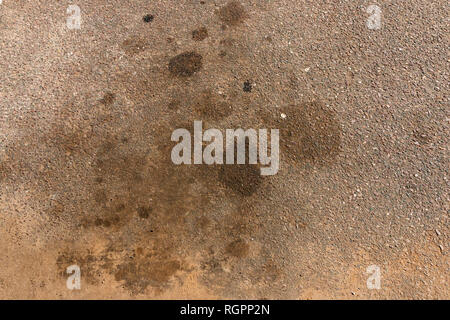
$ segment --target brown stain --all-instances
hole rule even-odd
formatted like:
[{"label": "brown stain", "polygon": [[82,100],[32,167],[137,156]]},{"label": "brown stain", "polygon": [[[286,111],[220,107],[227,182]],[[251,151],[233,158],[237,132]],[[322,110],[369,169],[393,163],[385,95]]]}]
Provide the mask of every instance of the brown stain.
[{"label": "brown stain", "polygon": [[232,108],[230,103],[225,99],[219,95],[213,93],[212,90],[204,90],[195,100],[193,104],[193,108],[200,119],[207,120],[211,120],[216,121],[221,120],[229,116],[232,112]]},{"label": "brown stain", "polygon": [[149,207],[139,207],[137,210],[138,216],[143,219],[148,219],[150,216],[152,209]]},{"label": "brown stain", "polygon": [[219,179],[225,186],[233,191],[239,195],[246,197],[253,195],[257,191],[261,184],[263,179],[260,173],[259,165],[247,164],[240,164],[228,165],[224,164],[221,168],[219,172]]},{"label": "brown stain", "polygon": [[280,149],[281,157],[285,155],[289,158],[299,161],[310,161],[319,164],[329,163],[336,158],[340,151],[341,145],[341,128],[335,112],[328,108],[321,101],[312,101],[296,105],[292,105],[283,108],[279,111],[287,116],[285,119],[280,119],[279,113],[272,117],[269,123],[273,128],[279,128],[280,132]]},{"label": "brown stain", "polygon": [[108,106],[112,105],[114,102],[116,97],[114,93],[110,92],[106,92],[103,97],[104,98],[100,99],[100,102],[105,105]]},{"label": "brown stain", "polygon": [[225,25],[230,26],[236,26],[242,23],[248,16],[242,4],[237,1],[232,1],[227,4],[218,10],[218,15],[220,19]]},{"label": "brown stain", "polygon": [[116,281],[123,281],[125,287],[131,291],[134,294],[144,293],[148,286],[158,287],[168,282],[181,268],[181,264],[178,260],[162,259],[161,260],[155,259],[139,259],[139,261],[135,261],[124,263],[118,266],[118,269],[114,275]]},{"label": "brown stain", "polygon": [[101,267],[102,261],[105,257],[100,258],[91,252],[87,251],[75,251],[67,250],[60,253],[57,258],[56,262],[58,273],[61,278],[66,278],[70,275],[67,272],[67,267],[72,265],[76,265],[80,267],[81,273],[81,277],[82,281],[85,281],[90,284],[95,285],[99,284],[101,280]]},{"label": "brown stain", "polygon": [[0,160],[0,183],[7,180],[11,173],[11,169],[7,161],[4,161]]},{"label": "brown stain", "polygon": [[[80,159],[74,172],[69,173],[72,177],[86,171],[89,178],[83,182],[86,192],[85,196],[73,200],[69,198],[59,200],[50,211],[64,224],[68,221],[79,228],[73,231],[78,234],[95,234],[99,239],[108,241],[108,247],[99,252],[90,253],[90,244],[85,245],[83,250],[69,250],[56,261],[60,267],[78,263],[89,277],[89,283],[99,283],[103,275],[113,275],[132,295],[155,290],[160,292],[166,289],[175,276],[182,276],[190,271],[183,266],[187,254],[178,252],[173,248],[183,248],[194,255],[216,242],[217,237],[228,243],[255,229],[251,207],[236,213],[228,220],[224,218],[225,227],[220,227],[218,222],[208,216],[218,202],[234,203],[237,199],[247,199],[261,188],[261,177],[258,167],[251,165],[195,166],[175,166],[170,159],[170,151],[175,143],[170,141],[170,136],[175,128],[192,126],[197,111],[191,104],[192,115],[185,118],[171,116],[170,121],[157,124],[151,134],[148,145],[141,144],[139,149],[132,143],[133,133],[123,134],[106,130],[82,139],[77,147],[86,151],[76,154],[75,159]],[[225,100],[219,96],[201,91],[198,105],[220,106]],[[63,189],[70,180],[57,180],[67,176],[64,166],[56,170],[50,178],[55,180],[56,192]],[[142,248],[141,258],[130,259],[130,248]],[[227,256],[235,257],[232,253],[225,255],[217,253],[217,261],[224,261]],[[65,142],[60,140],[46,142],[52,147]],[[119,125],[118,119],[114,119],[111,125]],[[199,229],[192,230],[192,224],[198,225]],[[130,231],[133,235],[127,243]],[[59,186],[58,181],[65,182]],[[90,167],[84,164],[89,161]],[[216,236],[211,237],[209,231]]]},{"label": "brown stain", "polygon": [[208,31],[206,27],[201,27],[197,29],[192,31],[192,37],[194,41],[202,41],[208,37]]},{"label": "brown stain", "polygon": [[200,71],[203,65],[203,57],[199,54],[194,51],[190,51],[188,52],[184,52],[170,59],[168,67],[171,74],[178,77],[189,77]]},{"label": "brown stain", "polygon": [[[64,165],[55,168],[55,175],[45,178],[56,180],[54,192],[65,192],[65,183],[71,183],[71,178],[86,177],[79,190],[75,181],[69,186],[71,190],[80,191],[80,197],[76,199],[64,198],[54,209],[55,214],[77,226],[76,235],[93,235],[108,244],[101,252],[90,252],[92,244],[83,245],[84,250],[69,250],[56,261],[58,265],[79,263],[88,276],[90,283],[99,283],[102,275],[113,275],[117,281],[133,295],[165,290],[175,278],[182,277],[190,271],[185,265],[186,256],[202,254],[206,248],[217,244],[220,238],[219,248],[211,259],[220,264],[229,260],[236,264],[248,254],[248,244],[244,241],[232,242],[263,227],[255,225],[255,212],[251,202],[261,201],[251,195],[264,190],[259,169],[256,165],[190,166],[175,166],[170,159],[170,151],[174,144],[169,139],[174,129],[193,125],[193,119],[199,118],[211,121],[222,121],[232,114],[233,100],[203,88],[190,95],[193,99],[176,98],[167,101],[170,110],[180,111],[180,116],[169,111],[164,120],[156,121],[146,107],[133,109],[142,117],[130,127],[125,126],[128,120],[102,113],[114,109],[102,107],[114,105],[121,109],[115,93],[126,94],[136,102],[149,102],[154,89],[150,81],[140,83],[134,91],[127,89],[134,87],[135,77],[123,73],[123,91],[118,91],[119,85],[114,84],[95,105],[95,120],[84,123],[73,115],[73,127],[69,130],[60,124],[51,130],[50,138],[45,141],[46,145],[73,153],[73,171],[68,171]],[[187,54],[175,57],[169,65],[173,75],[184,77],[191,75],[201,69],[201,55]],[[230,214],[223,217],[210,217],[211,213],[223,204]],[[228,245],[224,254],[223,243]],[[119,128],[128,133],[117,132]],[[58,154],[63,162],[66,158]],[[136,143],[142,137],[146,138]]]},{"label": "brown stain", "polygon": [[247,256],[249,252],[249,245],[242,239],[237,239],[227,245],[225,250],[228,255],[239,258],[243,258]]},{"label": "brown stain", "polygon": [[121,47],[125,52],[128,55],[133,56],[144,51],[148,48],[148,44],[146,40],[137,37],[133,37],[127,39],[122,42]]}]

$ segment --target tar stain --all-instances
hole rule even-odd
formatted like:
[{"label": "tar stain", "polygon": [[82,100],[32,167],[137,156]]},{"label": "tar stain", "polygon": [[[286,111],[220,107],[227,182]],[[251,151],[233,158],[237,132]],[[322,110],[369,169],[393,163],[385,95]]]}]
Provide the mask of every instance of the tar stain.
[{"label": "tar stain", "polygon": [[247,14],[244,8],[239,2],[235,1],[231,1],[226,5],[219,10],[218,13],[220,19],[225,25],[230,26],[235,26],[240,24],[241,23],[247,18]]},{"label": "tar stain", "polygon": [[149,23],[153,21],[154,19],[154,15],[150,14],[148,14],[143,17],[143,21],[146,23]]},{"label": "tar stain", "polygon": [[206,28],[204,27],[200,27],[192,32],[192,36],[193,40],[197,41],[201,41],[207,38],[208,36],[208,32]]},{"label": "tar stain", "polygon": [[251,82],[247,80],[247,81],[244,82],[243,89],[244,92],[251,92],[252,90],[252,86]]},{"label": "tar stain", "polygon": [[193,51],[189,52],[185,52],[178,55],[170,59],[168,67],[171,74],[175,76],[182,77],[190,77],[195,73],[201,70],[203,64],[202,61],[203,57],[199,54]]}]

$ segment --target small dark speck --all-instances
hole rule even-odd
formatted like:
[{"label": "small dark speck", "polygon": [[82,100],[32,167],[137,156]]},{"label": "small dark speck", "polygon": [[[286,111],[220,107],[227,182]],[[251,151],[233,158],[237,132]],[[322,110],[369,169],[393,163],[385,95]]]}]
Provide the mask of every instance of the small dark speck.
[{"label": "small dark speck", "polygon": [[250,82],[251,81],[245,81],[243,87],[244,92],[251,92],[252,88],[252,86]]},{"label": "small dark speck", "polygon": [[152,22],[154,19],[154,15],[148,14],[143,17],[143,21],[146,23]]}]

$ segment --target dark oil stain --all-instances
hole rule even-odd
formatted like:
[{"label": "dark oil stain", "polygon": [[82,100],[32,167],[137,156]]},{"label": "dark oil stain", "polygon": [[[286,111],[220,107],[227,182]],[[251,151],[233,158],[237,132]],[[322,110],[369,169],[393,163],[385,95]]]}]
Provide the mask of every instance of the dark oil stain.
[{"label": "dark oil stain", "polygon": [[175,76],[182,77],[188,77],[192,76],[196,72],[200,71],[203,65],[202,61],[203,57],[199,54],[193,51],[189,52],[185,52],[178,55],[170,59],[168,67],[171,74]]},{"label": "dark oil stain", "polygon": [[249,246],[244,240],[240,239],[238,239],[228,244],[225,249],[227,254],[231,256],[239,258],[243,258],[247,256],[249,251]]},{"label": "dark oil stain", "polygon": [[153,21],[154,19],[154,15],[150,14],[148,14],[143,17],[143,21],[146,23],[149,23]]},{"label": "dark oil stain", "polygon": [[205,27],[201,27],[193,31],[192,32],[192,36],[193,40],[198,41],[202,41],[208,37],[208,31]]},{"label": "dark oil stain", "polygon": [[97,218],[94,223],[96,227],[101,227],[101,226],[109,228],[110,227],[114,225],[118,225],[120,222],[120,217],[116,215],[112,215],[102,218]]},{"label": "dark oil stain", "polygon": [[218,13],[220,19],[225,25],[230,26],[235,26],[241,24],[248,16],[242,4],[236,1],[231,1],[219,10]]},{"label": "dark oil stain", "polygon": [[139,207],[137,211],[138,215],[140,218],[145,219],[149,218],[151,212],[151,208],[147,207]]},{"label": "dark oil stain", "polygon": [[244,82],[243,89],[244,92],[251,92],[252,90],[252,86],[251,82],[247,80],[247,81]]},{"label": "dark oil stain", "polygon": [[103,104],[107,106],[112,105],[115,99],[115,94],[110,92],[107,92],[100,101]]}]

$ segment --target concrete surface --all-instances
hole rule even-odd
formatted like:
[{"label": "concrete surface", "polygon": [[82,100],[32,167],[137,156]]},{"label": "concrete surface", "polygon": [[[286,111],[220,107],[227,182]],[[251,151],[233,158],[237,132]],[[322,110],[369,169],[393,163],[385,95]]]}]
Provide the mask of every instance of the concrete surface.
[{"label": "concrete surface", "polygon": [[[150,298],[387,299],[449,299],[448,97],[449,87],[448,42],[448,2],[443,0],[365,1],[307,0],[203,0],[137,0],[1,1],[0,12],[0,298],[83,298]],[[276,176],[260,177],[253,166],[174,166],[170,160],[170,133],[177,127],[191,128],[194,119],[202,120],[207,128],[279,128],[281,133],[281,168]],[[66,267],[75,264],[81,267],[81,290],[66,289]],[[366,7],[374,4],[381,6],[381,29],[368,29]],[[81,10],[81,30],[67,28],[68,5],[78,5]],[[368,289],[368,266],[380,267],[381,289]]]}]

